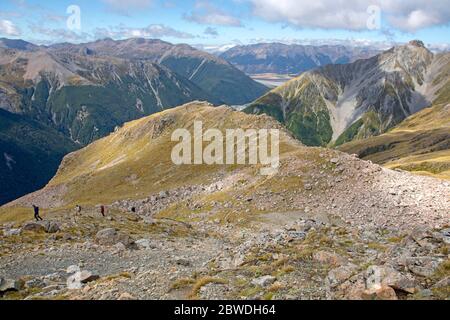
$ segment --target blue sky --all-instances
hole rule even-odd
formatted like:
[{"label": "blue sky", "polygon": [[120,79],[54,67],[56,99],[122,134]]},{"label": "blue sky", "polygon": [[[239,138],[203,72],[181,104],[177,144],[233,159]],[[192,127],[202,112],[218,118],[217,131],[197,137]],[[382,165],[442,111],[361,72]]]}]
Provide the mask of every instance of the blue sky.
[{"label": "blue sky", "polygon": [[[64,0],[0,0],[0,37],[19,38],[38,43],[71,42],[84,42],[106,37],[111,37],[116,39],[134,37],[160,38],[175,43],[197,44],[216,46],[235,43],[242,44],[279,41],[289,43],[293,42],[330,43],[342,41],[352,41],[356,44],[363,44],[369,42],[404,42],[414,39],[421,39],[427,44],[449,44],[450,26],[450,12],[448,0],[410,1],[364,0],[347,1],[341,0],[231,0],[227,1],[199,0]],[[67,19],[74,16],[66,11],[72,5],[77,6],[80,10],[80,29],[67,26]]]}]

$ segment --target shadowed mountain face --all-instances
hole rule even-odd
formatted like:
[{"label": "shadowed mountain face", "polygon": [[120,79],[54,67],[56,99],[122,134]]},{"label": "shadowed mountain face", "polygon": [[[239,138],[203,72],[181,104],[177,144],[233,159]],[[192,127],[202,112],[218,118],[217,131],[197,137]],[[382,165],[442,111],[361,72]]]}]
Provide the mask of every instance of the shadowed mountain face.
[{"label": "shadowed mountain face", "polygon": [[33,44],[23,40],[18,39],[14,39],[0,38],[0,48],[13,49],[28,51],[38,50],[39,46]]},{"label": "shadowed mountain face", "polygon": [[52,52],[61,53],[68,52],[93,56],[114,57],[152,62],[162,65],[179,75],[189,80],[216,99],[232,105],[249,103],[269,90],[264,86],[256,82],[224,60],[213,55],[206,53],[184,44],[174,45],[160,40],[144,39],[132,39],[117,41],[106,39],[80,45],[64,44],[53,45],[48,49]]},{"label": "shadowed mountain face", "polygon": [[338,145],[352,140],[361,139],[383,133],[411,115],[436,101],[445,100],[445,96],[448,95],[450,54],[434,55],[424,47],[420,41],[413,41],[407,45],[393,48],[383,53],[371,58],[344,65],[330,65],[306,73],[273,90],[257,100],[244,111],[251,113],[267,113],[285,124],[294,135],[307,145],[323,146],[330,144]]},{"label": "shadowed mountain face", "polygon": [[358,59],[367,58],[376,55],[380,51],[368,48],[354,48],[335,45],[314,46],[304,45],[287,45],[279,43],[269,43],[265,44],[259,44],[233,47],[219,56],[228,61],[234,65],[239,69],[249,74],[275,73],[278,74],[298,74],[322,66],[329,64],[341,64],[353,62]]},{"label": "shadowed mountain face", "polygon": [[1,179],[0,194],[0,205],[40,188],[42,188],[55,173],[63,156],[77,148],[77,146],[69,139],[54,129],[39,123],[26,117],[8,112],[0,109],[0,175]]},{"label": "shadowed mountain face", "polygon": [[50,52],[46,50],[26,51],[0,49],[0,108],[13,112],[26,115],[60,131],[77,144],[85,145],[109,133],[125,122],[175,106],[179,104],[198,99],[219,103],[220,101],[207,93],[190,81],[165,67],[148,61],[128,60],[118,58],[93,56],[64,52]]}]

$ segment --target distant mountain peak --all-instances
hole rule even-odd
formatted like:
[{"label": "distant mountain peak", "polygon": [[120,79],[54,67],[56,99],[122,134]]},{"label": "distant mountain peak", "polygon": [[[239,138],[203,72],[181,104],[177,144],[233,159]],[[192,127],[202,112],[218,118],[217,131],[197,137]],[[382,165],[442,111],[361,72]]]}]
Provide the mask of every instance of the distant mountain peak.
[{"label": "distant mountain peak", "polygon": [[408,44],[413,46],[425,48],[425,47],[424,43],[420,40],[413,40],[408,43]]},{"label": "distant mountain peak", "polygon": [[425,47],[421,41],[415,40],[407,44],[394,47],[372,58],[359,60],[352,63],[339,65],[330,65],[307,72],[268,93],[249,106],[245,111],[252,113],[268,113],[283,122],[304,144],[315,145],[339,144],[380,134],[385,132],[409,116],[430,105],[448,91],[450,54],[444,55],[435,55]]}]

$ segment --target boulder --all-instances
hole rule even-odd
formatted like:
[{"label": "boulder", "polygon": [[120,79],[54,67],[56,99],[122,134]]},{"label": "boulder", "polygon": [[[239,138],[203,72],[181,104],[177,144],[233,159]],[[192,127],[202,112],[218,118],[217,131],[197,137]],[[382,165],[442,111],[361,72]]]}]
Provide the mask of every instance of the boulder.
[{"label": "boulder", "polygon": [[44,232],[46,231],[45,227],[41,224],[36,222],[27,222],[22,226],[22,230],[26,231],[37,232]]},{"label": "boulder", "polygon": [[3,235],[7,237],[13,236],[20,235],[21,231],[21,229],[20,228],[17,228],[13,229],[8,229],[3,231]]},{"label": "boulder", "polygon": [[435,273],[440,263],[442,261],[433,257],[429,257],[425,256],[426,257],[414,257],[406,258],[405,261],[407,268],[411,273],[424,277],[431,277]]},{"label": "boulder", "polygon": [[41,279],[37,278],[33,278],[25,282],[25,288],[44,288],[46,285],[45,281],[44,281]]},{"label": "boulder", "polygon": [[374,292],[386,286],[388,286],[396,290],[400,290],[410,294],[417,292],[416,284],[413,280],[407,277],[390,266],[376,266],[374,265],[367,268],[365,276],[366,280],[366,287],[370,292]]},{"label": "boulder", "polygon": [[60,231],[60,226],[58,222],[52,221],[40,221],[38,222],[29,222],[22,226],[22,230],[37,232],[55,233],[59,231]]},{"label": "boulder", "polygon": [[59,231],[60,231],[60,227],[59,223],[52,221],[48,221],[45,226],[46,232],[49,233],[55,233]]},{"label": "boulder", "polygon": [[75,273],[67,278],[67,282],[66,282],[68,290],[75,290],[80,289],[84,286],[83,285],[79,279],[77,273]]},{"label": "boulder", "polygon": [[79,281],[82,283],[87,283],[99,279],[99,276],[89,271],[85,270],[78,272]]},{"label": "boulder", "polygon": [[330,270],[327,276],[326,280],[326,284],[332,288],[336,287],[337,286],[347,280],[354,274],[357,269],[357,266],[353,264],[350,264],[343,266]]},{"label": "boulder", "polygon": [[12,291],[19,291],[21,288],[20,282],[12,279],[8,279],[0,278],[0,295],[2,295],[7,292]]},{"label": "boulder", "polygon": [[77,265],[73,265],[69,266],[66,270],[66,273],[71,274],[75,273],[79,271],[80,271],[80,267]]},{"label": "boulder", "polygon": [[68,277],[67,282],[67,288],[71,290],[75,290],[80,289],[84,286],[83,285],[89,282],[99,279],[99,276],[92,273],[92,272],[85,270],[81,271],[78,271],[72,275]]},{"label": "boulder", "polygon": [[276,281],[276,278],[272,276],[268,275],[266,275],[252,280],[252,284],[257,286],[266,287],[270,285]]},{"label": "boulder", "polygon": [[96,242],[101,245],[112,246],[118,243],[122,243],[126,248],[129,248],[133,246],[134,242],[129,236],[118,232],[116,229],[112,228],[107,228],[102,230],[101,230],[96,234],[95,239]]},{"label": "boulder", "polygon": [[136,241],[135,242],[135,243],[138,249],[149,249],[156,248],[155,244],[154,244],[148,239],[141,239]]},{"label": "boulder", "polygon": [[398,300],[398,298],[394,289],[388,286],[381,286],[383,287],[377,289],[371,290],[365,290],[362,295],[363,299],[368,300]]}]

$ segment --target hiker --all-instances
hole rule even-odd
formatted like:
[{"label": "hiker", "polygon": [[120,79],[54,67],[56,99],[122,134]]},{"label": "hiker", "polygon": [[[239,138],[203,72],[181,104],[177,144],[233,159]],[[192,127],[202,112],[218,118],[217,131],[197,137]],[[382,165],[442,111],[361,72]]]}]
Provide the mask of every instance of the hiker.
[{"label": "hiker", "polygon": [[34,205],[33,204],[34,213],[34,217],[36,220],[37,221],[41,221],[43,220],[41,216],[40,218],[39,211],[39,207]]},{"label": "hiker", "polygon": [[100,209],[100,213],[101,213],[104,218],[105,216],[105,206],[103,205],[101,205]]},{"label": "hiker", "polygon": [[80,205],[76,205],[75,210],[78,215],[80,215],[82,210],[82,209]]}]

